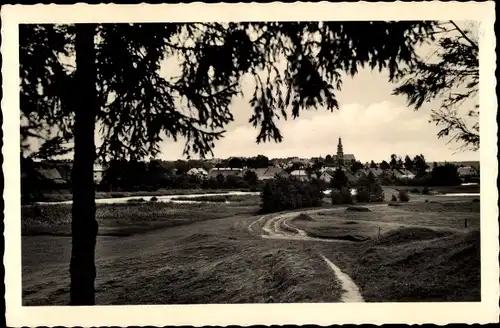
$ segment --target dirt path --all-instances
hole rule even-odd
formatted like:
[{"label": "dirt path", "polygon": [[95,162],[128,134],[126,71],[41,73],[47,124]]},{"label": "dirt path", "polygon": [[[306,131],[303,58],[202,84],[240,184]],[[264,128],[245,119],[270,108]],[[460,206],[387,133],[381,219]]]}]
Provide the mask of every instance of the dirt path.
[{"label": "dirt path", "polygon": [[348,275],[343,272],[332,262],[322,254],[320,254],[321,258],[327,263],[330,268],[334,273],[336,277],[340,282],[343,290],[343,293],[341,297],[341,301],[345,303],[352,302],[364,302],[363,297],[362,297],[358,287],[354,282]]},{"label": "dirt path", "polygon": [[[336,211],[345,210],[347,207],[337,207],[339,208],[327,209],[306,209],[300,212],[293,212],[265,215],[256,220],[249,225],[249,232],[260,235],[262,238],[273,239],[280,239],[297,240],[310,241],[333,242],[348,242],[350,241],[345,241],[313,237],[309,236],[306,232],[294,226],[290,222],[291,220],[301,213],[306,214],[313,214],[323,212],[330,212],[334,213]],[[366,207],[372,208],[376,207],[387,206],[387,204],[374,204],[363,206]]]},{"label": "dirt path", "polygon": [[[299,214],[296,212],[291,212],[275,215],[265,215],[251,223],[249,226],[249,232],[258,233],[262,238],[307,241],[332,242],[348,242],[338,240],[317,238],[308,236],[306,232],[291,225],[289,221]],[[341,302],[364,302],[358,287],[353,280],[338,267],[320,252],[320,257],[324,260],[334,275],[336,279],[340,282],[343,292],[341,296]],[[308,214],[321,212],[325,212],[324,208],[314,210],[306,210],[300,213]],[[369,206],[371,207],[382,206],[378,204]],[[258,230],[258,226],[261,226],[260,231]]]}]

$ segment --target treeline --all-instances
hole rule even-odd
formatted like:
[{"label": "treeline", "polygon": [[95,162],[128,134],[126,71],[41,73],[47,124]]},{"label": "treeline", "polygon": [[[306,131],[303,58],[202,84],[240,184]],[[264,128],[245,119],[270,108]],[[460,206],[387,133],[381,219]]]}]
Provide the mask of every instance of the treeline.
[{"label": "treeline", "polygon": [[[431,187],[440,186],[450,186],[459,185],[463,182],[459,175],[457,166],[453,164],[447,163],[447,164],[434,166],[430,172],[424,172],[412,178],[399,178],[391,176],[382,176],[380,177],[382,184],[387,185],[414,186],[427,186]],[[479,182],[478,177],[476,182]]]},{"label": "treeline", "polygon": [[106,166],[110,167],[117,166],[135,166],[142,165],[144,169],[154,169],[160,167],[165,170],[169,170],[174,172],[179,175],[186,174],[190,169],[197,168],[201,168],[208,171],[214,168],[245,168],[243,167],[252,168],[266,168],[271,165],[271,163],[267,156],[258,155],[250,158],[234,157],[227,159],[222,159],[216,164],[208,160],[193,159],[187,160],[166,161],[164,160],[152,159],[148,162],[119,160],[112,161]]},{"label": "treeline", "polygon": [[255,173],[247,170],[243,176],[217,174],[215,177],[204,177],[195,175],[179,174],[174,174],[168,171],[165,167],[154,162],[150,162],[147,167],[141,163],[128,162],[114,163],[110,164],[97,188],[103,191],[122,190],[126,191],[145,190],[157,190],[161,188],[170,189],[250,189],[255,189],[259,187],[259,182]]}]

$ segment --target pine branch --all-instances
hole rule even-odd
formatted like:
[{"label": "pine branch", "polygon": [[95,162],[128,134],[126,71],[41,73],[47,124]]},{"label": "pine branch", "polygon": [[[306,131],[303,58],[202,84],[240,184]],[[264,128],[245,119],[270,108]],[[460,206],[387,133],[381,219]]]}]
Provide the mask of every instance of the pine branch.
[{"label": "pine branch", "polygon": [[462,29],[460,29],[454,21],[450,20],[450,23],[453,24],[456,29],[457,30],[458,30],[464,39],[466,39],[475,50],[479,50],[479,49],[478,45],[469,38]]}]

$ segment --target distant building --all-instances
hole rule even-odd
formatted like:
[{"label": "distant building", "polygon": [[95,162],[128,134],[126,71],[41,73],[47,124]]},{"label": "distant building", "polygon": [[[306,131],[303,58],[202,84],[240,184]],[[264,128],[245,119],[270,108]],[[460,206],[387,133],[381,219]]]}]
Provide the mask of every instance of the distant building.
[{"label": "distant building", "polygon": [[208,177],[211,178],[215,178],[219,175],[221,175],[225,177],[232,175],[233,176],[242,176],[242,173],[243,169],[239,168],[212,168],[208,173]]},{"label": "distant building", "polygon": [[52,183],[56,185],[64,185],[67,183],[66,182],[62,177],[59,172],[56,168],[39,168],[38,167],[37,172],[41,180],[44,180],[48,182]]},{"label": "distant building", "polygon": [[197,178],[205,178],[208,176],[208,172],[202,168],[190,168],[192,169],[188,170],[187,175],[199,177]]},{"label": "distant building", "polygon": [[352,154],[344,154],[343,149],[341,138],[339,138],[339,141],[337,147],[337,153],[336,155],[332,155],[332,161],[339,167],[349,166],[351,162],[356,160],[355,156]]},{"label": "distant building", "polygon": [[473,167],[470,166],[466,167],[462,167],[458,168],[458,175],[463,178],[468,177],[474,177],[478,176],[478,171]]},{"label": "distant building", "polygon": [[325,171],[320,175],[320,180],[322,180],[327,183],[330,183],[333,179],[333,174],[332,176],[329,172]]},{"label": "distant building", "polygon": [[102,180],[105,174],[105,169],[102,165],[96,164],[95,164],[93,168],[94,179],[94,183],[99,184]]},{"label": "distant building", "polygon": [[410,171],[409,170],[401,169],[402,170],[393,169],[392,172],[393,177],[399,179],[411,179],[415,178],[416,175]]},{"label": "distant building", "polygon": [[320,172],[330,171],[334,172],[337,168],[338,167],[326,166],[324,168],[323,166],[320,170]]},{"label": "distant building", "polygon": [[314,174],[308,174],[306,170],[300,169],[299,170],[295,170],[290,173],[291,176],[296,178],[300,180],[307,181],[311,179],[311,178],[315,178],[317,176],[313,173]]},{"label": "distant building", "polygon": [[270,180],[268,179],[273,179],[277,176],[283,177],[285,178],[289,176],[289,174],[285,171],[282,168],[273,166],[270,166],[266,168],[251,169],[245,170],[241,173],[243,177],[246,171],[253,171],[256,175],[259,181]]}]

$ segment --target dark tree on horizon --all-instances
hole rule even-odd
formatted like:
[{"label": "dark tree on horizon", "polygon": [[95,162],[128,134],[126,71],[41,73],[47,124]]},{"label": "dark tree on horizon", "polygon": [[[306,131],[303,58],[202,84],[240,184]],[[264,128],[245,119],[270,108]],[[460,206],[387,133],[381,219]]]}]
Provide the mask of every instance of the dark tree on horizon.
[{"label": "dark tree on horizon", "polygon": [[387,161],[383,160],[380,164],[380,169],[385,170],[387,170],[391,168],[391,166],[388,162],[387,164]]},{"label": "dark tree on horizon", "polygon": [[[98,227],[95,215],[95,189],[93,177],[93,165],[96,160],[104,162],[114,159],[140,160],[158,154],[160,142],[166,137],[178,141],[181,136],[186,141],[184,151],[186,155],[197,154],[202,158],[213,150],[215,141],[224,136],[225,128],[234,118],[229,104],[235,97],[240,96],[243,76],[252,78],[256,85],[250,101],[254,113],[248,121],[258,130],[256,142],[282,141],[283,137],[276,123],[277,119],[298,118],[301,111],[323,107],[331,111],[339,107],[335,93],[342,85],[342,73],[353,77],[362,66],[388,71],[390,81],[397,79],[406,67],[411,67],[416,60],[415,47],[432,38],[437,22],[409,22],[285,22],[219,23],[20,25],[20,37],[21,133],[23,147],[28,147],[30,137],[45,140],[41,149],[52,155],[74,152],[73,174],[72,247],[70,267],[71,282],[70,305],[95,305],[95,246]],[[168,58],[177,58],[181,67],[181,75],[169,79],[160,74],[161,63]],[[100,135],[102,143],[95,147],[95,131]],[[63,58],[75,58],[76,66]]]}]

